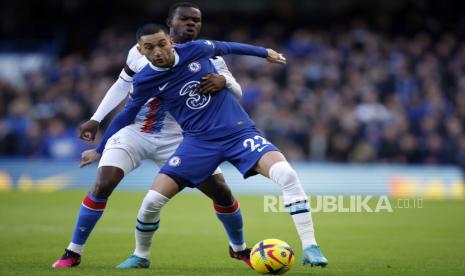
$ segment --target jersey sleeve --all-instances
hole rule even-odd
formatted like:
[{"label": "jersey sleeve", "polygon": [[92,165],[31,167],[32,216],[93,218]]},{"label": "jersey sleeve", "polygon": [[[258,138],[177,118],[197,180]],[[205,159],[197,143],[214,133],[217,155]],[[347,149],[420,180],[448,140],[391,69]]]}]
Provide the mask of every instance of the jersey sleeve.
[{"label": "jersey sleeve", "polygon": [[126,61],[126,65],[120,75],[120,78],[129,82],[132,82],[133,76],[137,73],[141,71],[147,64],[148,62],[146,58],[138,51],[137,46],[138,45],[134,45],[130,50],[127,57]]},{"label": "jersey sleeve", "polygon": [[132,81],[132,77],[139,71],[138,68],[137,63],[138,61],[142,56],[137,49],[137,45],[134,45],[130,50],[127,57],[126,61],[126,65],[122,73],[126,75],[124,76],[129,78],[128,80]]},{"label": "jersey sleeve", "polygon": [[110,88],[106,93],[102,101],[99,105],[91,120],[94,120],[100,123],[109,113],[113,110],[124,100],[125,100],[132,86],[133,77],[137,72],[141,71],[146,64],[145,58],[141,55],[137,49],[137,44],[130,49],[127,56],[126,65],[121,72],[118,79]]},{"label": "jersey sleeve", "polygon": [[242,96],[242,91],[241,87],[232,74],[229,70],[227,65],[222,57],[218,56],[215,57],[210,60],[220,75],[224,76],[226,81],[226,88],[233,94],[236,99],[240,99]]},{"label": "jersey sleeve", "polygon": [[112,85],[105,95],[91,119],[100,123],[109,113],[113,110],[124,100],[125,100],[132,86],[132,82],[128,82],[119,77],[117,81]]},{"label": "jersey sleeve", "polygon": [[268,56],[268,51],[264,48],[255,46],[248,44],[232,42],[218,41],[208,41],[214,45],[213,47],[216,55],[220,55],[221,56],[230,54],[255,56],[265,58]]},{"label": "jersey sleeve", "polygon": [[121,129],[133,122],[137,114],[145,102],[149,100],[152,95],[151,91],[154,90],[149,88],[147,82],[146,84],[142,84],[137,81],[137,78],[135,78],[134,83],[134,90],[129,95],[129,99],[124,108],[112,121],[109,126],[105,132],[103,137],[96,150],[98,153],[102,153],[105,147],[106,143],[110,137]]},{"label": "jersey sleeve", "polygon": [[204,58],[212,58],[217,55],[216,54],[215,44],[212,41],[208,40],[198,40],[190,42],[178,46],[189,50],[191,56],[195,59]]},{"label": "jersey sleeve", "polygon": [[265,58],[268,56],[268,51],[264,48],[242,43],[230,42],[219,41],[201,40],[197,40],[192,42],[187,43],[183,46],[178,47],[185,47],[190,51],[190,55],[195,59],[200,58],[211,58],[215,56],[221,56],[231,54],[244,55],[248,55],[260,57]]},{"label": "jersey sleeve", "polygon": [[222,74],[227,74],[232,76],[231,72],[230,72],[228,67],[224,60],[221,56],[217,56],[213,58],[212,57],[211,61],[213,65],[218,72],[219,74],[224,75]]}]

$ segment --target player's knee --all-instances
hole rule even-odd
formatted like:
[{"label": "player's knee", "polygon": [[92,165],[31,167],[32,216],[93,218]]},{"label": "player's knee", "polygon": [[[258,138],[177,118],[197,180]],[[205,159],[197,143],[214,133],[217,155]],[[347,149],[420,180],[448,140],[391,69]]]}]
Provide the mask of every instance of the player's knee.
[{"label": "player's knee", "polygon": [[285,171],[284,176],[283,174],[284,179],[285,179],[283,188],[289,188],[294,185],[298,184],[298,177],[296,172],[294,169],[290,168],[289,170]]},{"label": "player's knee", "polygon": [[120,180],[119,178],[112,176],[114,177],[109,176],[111,177],[107,177],[103,178],[103,177],[98,178],[96,182],[91,191],[92,195],[96,197],[100,197],[105,198],[109,197],[114,189],[118,184]]},{"label": "player's knee", "polygon": [[124,171],[117,167],[108,166],[104,166],[99,168],[96,181],[91,191],[92,195],[99,197],[109,197],[114,189],[119,183],[124,176]]},{"label": "player's knee", "polygon": [[145,211],[154,212],[160,212],[163,207],[169,200],[169,198],[165,197],[165,196],[158,192],[153,190],[149,190],[144,199],[142,205],[141,209],[142,207]]},{"label": "player's knee", "polygon": [[214,203],[224,206],[232,205],[234,202],[234,198],[232,192],[226,182],[223,176],[221,175],[216,175],[215,181],[217,185],[217,188],[214,194],[214,198],[213,199]]},{"label": "player's knee", "polygon": [[291,167],[289,163],[285,161],[281,161],[283,162],[278,162],[273,165],[270,169],[270,170],[269,174],[271,179],[278,183],[278,185],[280,185],[282,189],[286,189],[289,188],[299,182],[298,180],[298,176],[295,170]]},{"label": "player's knee", "polygon": [[224,206],[228,206],[233,204],[234,202],[234,198],[231,191],[228,186],[224,185],[226,186],[222,186],[221,190],[218,191],[217,196],[215,196],[214,200],[213,200],[215,204],[218,204]]},{"label": "player's knee", "polygon": [[97,181],[93,187],[91,191],[92,195],[96,197],[102,198],[106,198],[110,196],[113,190],[111,187],[112,185],[111,186],[112,183],[108,180],[103,180],[101,181]]}]

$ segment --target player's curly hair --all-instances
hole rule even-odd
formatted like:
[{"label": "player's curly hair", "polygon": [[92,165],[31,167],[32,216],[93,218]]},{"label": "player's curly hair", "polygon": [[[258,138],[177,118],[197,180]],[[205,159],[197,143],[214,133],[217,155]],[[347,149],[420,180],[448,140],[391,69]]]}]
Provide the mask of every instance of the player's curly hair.
[{"label": "player's curly hair", "polygon": [[176,13],[177,8],[182,7],[199,9],[200,11],[200,7],[196,4],[191,2],[179,2],[170,6],[168,14],[168,20],[170,20],[173,18],[175,11]]}]

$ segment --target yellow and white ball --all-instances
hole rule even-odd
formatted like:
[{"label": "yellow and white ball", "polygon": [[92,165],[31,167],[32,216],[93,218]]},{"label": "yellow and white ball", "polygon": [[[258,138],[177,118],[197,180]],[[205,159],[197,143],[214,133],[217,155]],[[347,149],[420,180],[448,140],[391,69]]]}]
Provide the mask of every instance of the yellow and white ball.
[{"label": "yellow and white ball", "polygon": [[265,239],[254,246],[251,251],[250,256],[251,263],[255,271],[259,273],[266,274],[282,274],[288,271],[292,268],[294,261],[294,254],[291,247],[285,242],[281,240],[277,239]]}]

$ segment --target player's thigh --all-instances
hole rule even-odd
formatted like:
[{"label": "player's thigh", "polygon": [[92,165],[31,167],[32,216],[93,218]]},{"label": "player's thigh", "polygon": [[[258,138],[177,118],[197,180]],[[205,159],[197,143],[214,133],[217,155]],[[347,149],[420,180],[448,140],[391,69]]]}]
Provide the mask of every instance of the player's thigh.
[{"label": "player's thigh", "polygon": [[132,171],[136,166],[128,150],[121,147],[110,147],[112,148],[105,149],[99,162],[98,168],[99,168],[100,172],[102,168],[109,167],[115,167],[121,169],[125,175]]},{"label": "player's thigh", "polygon": [[190,138],[185,138],[174,153],[163,166],[160,172],[178,178],[178,182],[182,181],[184,186],[195,187],[207,179],[215,170],[222,161],[223,158],[221,149],[217,143],[200,141]]},{"label": "player's thigh", "polygon": [[99,167],[108,166],[116,167],[122,169],[125,175],[132,171],[140,165],[141,161],[147,158],[150,146],[141,134],[135,132],[128,128],[123,128],[111,137],[107,142],[101,159],[99,163]]},{"label": "player's thigh", "polygon": [[[270,157],[278,159],[278,155],[284,157],[280,152],[278,148],[264,138],[262,134],[257,130],[249,130],[249,131],[242,133],[236,137],[235,141],[228,143],[227,160],[231,162],[243,175],[245,178],[259,173],[263,174],[266,170],[267,163],[265,161],[269,160]],[[260,161],[264,161],[260,166]],[[268,173],[264,174],[268,176]]]},{"label": "player's thigh", "polygon": [[275,163],[283,161],[287,161],[285,157],[281,152],[277,151],[269,151],[264,154],[259,160],[256,165],[254,169],[260,174],[266,177],[269,177],[269,171],[270,169]]},{"label": "player's thigh", "polygon": [[159,173],[156,177],[152,185],[151,189],[159,193],[168,198],[171,198],[176,195],[179,191],[180,190],[178,185],[173,178],[165,174]]}]

